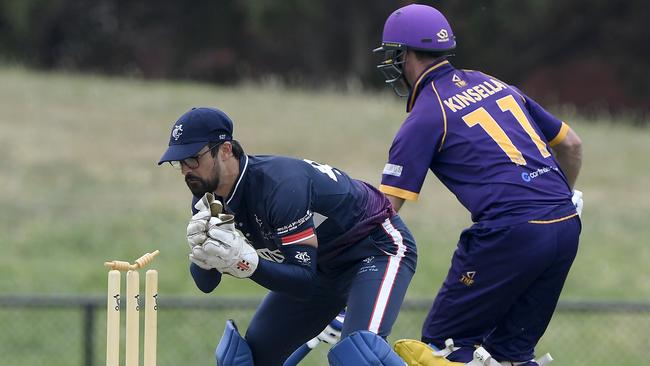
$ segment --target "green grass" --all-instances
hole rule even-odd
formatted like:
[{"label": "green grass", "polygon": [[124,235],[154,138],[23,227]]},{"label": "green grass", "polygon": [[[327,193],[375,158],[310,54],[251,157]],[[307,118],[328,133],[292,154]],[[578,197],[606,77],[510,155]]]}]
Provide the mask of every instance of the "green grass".
[{"label": "green grass", "polygon": [[[0,185],[0,241],[3,251],[0,261],[0,293],[101,294],[105,292],[105,271],[101,264],[108,259],[133,259],[145,252],[161,249],[156,265],[160,272],[160,290],[163,294],[201,297],[187,273],[187,250],[184,233],[191,198],[179,173],[168,166],[159,167],[155,164],[167,145],[169,129],[177,117],[193,106],[205,105],[221,107],[235,120],[235,135],[248,153],[289,155],[324,162],[377,185],[393,137],[405,115],[403,101],[389,94],[363,94],[288,90],[266,85],[244,85],[230,88],[185,82],[151,82],[57,73],[52,74],[0,67]],[[646,193],[650,175],[647,158],[650,131],[606,120],[587,121],[577,116],[562,116],[581,135],[584,145],[584,163],[577,187],[585,192],[582,245],[561,299],[607,299],[646,301],[650,296],[648,239],[650,235],[650,194]],[[432,298],[443,279],[461,229],[470,225],[469,215],[437,180],[429,174],[418,203],[407,203],[401,213],[418,240],[419,267],[408,293],[409,298]],[[254,283],[227,278],[215,296],[257,296],[266,292]],[[412,326],[402,328],[402,334],[418,337],[422,313]],[[587,332],[598,332],[598,326]]]}]

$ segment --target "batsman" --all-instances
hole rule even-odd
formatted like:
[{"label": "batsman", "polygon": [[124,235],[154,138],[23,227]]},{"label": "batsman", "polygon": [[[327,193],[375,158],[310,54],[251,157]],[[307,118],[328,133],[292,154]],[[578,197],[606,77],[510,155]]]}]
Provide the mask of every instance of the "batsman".
[{"label": "batsman", "polygon": [[582,208],[581,192],[573,190],[581,165],[581,139],[568,125],[551,114],[517,88],[482,72],[455,68],[448,60],[456,47],[456,40],[447,19],[438,10],[426,5],[412,4],[393,11],[385,22],[381,46],[375,50],[382,58],[378,68],[398,95],[406,96],[407,116],[398,131],[389,150],[380,187],[398,211],[406,200],[416,201],[429,169],[451,191],[471,214],[473,224],[461,234],[447,275],[423,324],[421,340],[439,350],[435,358],[427,345],[423,354],[430,356],[430,362],[417,365],[462,365],[466,363],[532,366],[542,363],[535,360],[535,346],[546,330],[577,252],[582,223],[579,216]]},{"label": "batsman", "polygon": [[173,124],[168,147],[158,164],[167,162],[179,169],[192,195],[192,216],[187,227],[191,276],[200,290],[210,294],[226,276],[243,280],[249,279],[270,290],[256,311],[243,338],[233,323],[229,321],[216,353],[217,364],[221,366],[280,366],[297,348],[318,335],[345,307],[346,318],[341,331],[341,339],[328,353],[330,365],[404,365],[403,361],[394,353],[385,341],[395,321],[416,267],[417,253],[413,237],[384,194],[365,182],[353,179],[339,169],[309,160],[277,156],[246,155],[241,146],[232,136],[234,123],[223,111],[211,108],[192,108]]}]

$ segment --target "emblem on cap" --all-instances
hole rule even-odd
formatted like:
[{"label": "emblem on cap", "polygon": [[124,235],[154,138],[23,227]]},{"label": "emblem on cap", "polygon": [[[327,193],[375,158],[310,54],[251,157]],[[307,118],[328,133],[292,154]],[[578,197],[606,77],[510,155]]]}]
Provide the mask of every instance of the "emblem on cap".
[{"label": "emblem on cap", "polygon": [[175,140],[176,141],[180,138],[183,132],[182,125],[183,124],[180,124],[175,126],[172,132],[172,136]]}]

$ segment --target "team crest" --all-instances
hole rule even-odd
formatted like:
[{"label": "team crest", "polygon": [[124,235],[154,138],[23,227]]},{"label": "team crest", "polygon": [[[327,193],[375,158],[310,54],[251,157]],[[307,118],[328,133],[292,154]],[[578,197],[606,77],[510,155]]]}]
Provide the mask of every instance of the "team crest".
[{"label": "team crest", "polygon": [[464,273],[459,280],[460,282],[469,287],[473,285],[475,281],[474,279],[476,272],[477,271],[469,271],[465,273]]},{"label": "team crest", "polygon": [[307,252],[297,252],[297,254],[295,256],[296,259],[302,263],[302,264],[307,265],[311,263],[311,258],[308,254]]},{"label": "team crest", "polygon": [[181,123],[180,125],[178,125],[174,126],[174,128],[172,132],[172,136],[177,142],[179,138],[180,138],[183,132],[182,125]]},{"label": "team crest", "polygon": [[442,29],[437,33],[436,34],[438,38],[438,42],[445,42],[449,41],[449,35],[446,29]]},{"label": "team crest", "polygon": [[458,87],[463,87],[467,85],[468,84],[457,75],[455,73],[452,77],[452,82]]}]

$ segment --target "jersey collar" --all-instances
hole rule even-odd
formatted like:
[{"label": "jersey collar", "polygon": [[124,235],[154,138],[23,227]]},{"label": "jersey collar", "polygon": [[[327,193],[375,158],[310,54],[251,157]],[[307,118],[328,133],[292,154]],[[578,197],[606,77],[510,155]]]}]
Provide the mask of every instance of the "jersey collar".
[{"label": "jersey collar", "polygon": [[428,79],[434,75],[434,71],[450,68],[452,67],[448,60],[441,61],[437,61],[432,64],[425,69],[414,84],[410,91],[407,103],[407,113],[410,113],[420,92],[427,83],[424,79]]},{"label": "jersey collar", "polygon": [[225,206],[232,211],[236,211],[240,204],[243,198],[245,175],[247,171],[249,158],[246,154],[243,159],[240,159],[239,164],[240,172],[235,185],[231,193],[226,200]]}]

